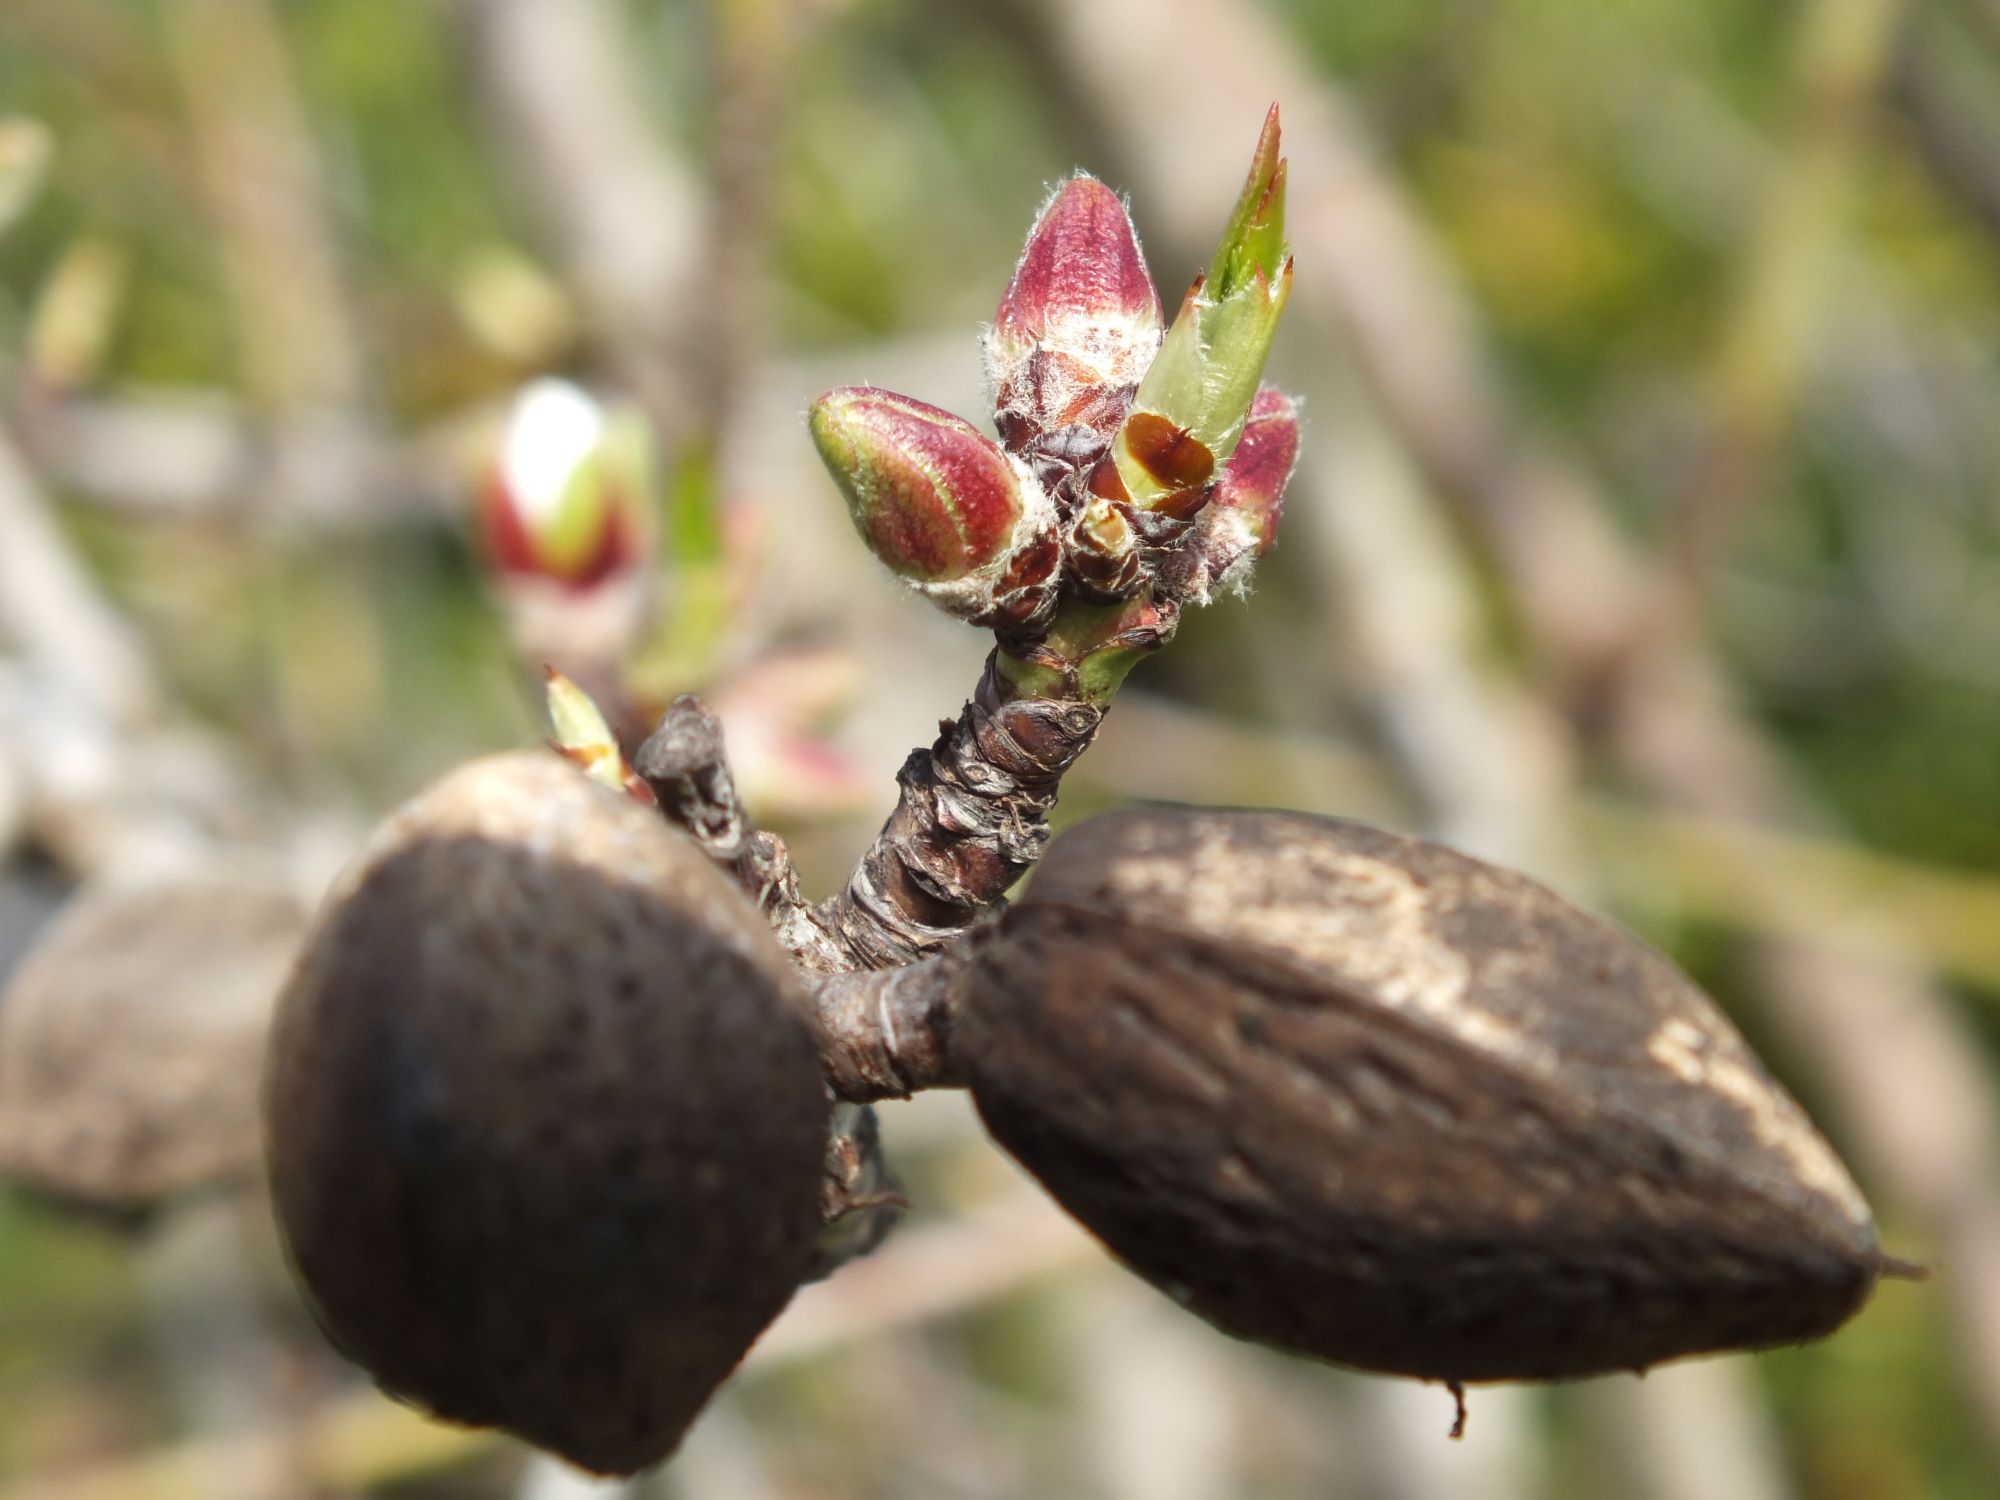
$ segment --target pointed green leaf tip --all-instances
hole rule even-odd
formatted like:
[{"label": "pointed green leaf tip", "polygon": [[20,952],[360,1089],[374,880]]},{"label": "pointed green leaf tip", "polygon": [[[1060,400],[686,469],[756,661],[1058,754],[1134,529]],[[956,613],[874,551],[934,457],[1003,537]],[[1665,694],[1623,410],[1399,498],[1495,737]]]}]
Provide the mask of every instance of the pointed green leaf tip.
[{"label": "pointed green leaf tip", "polygon": [[615,791],[624,791],[630,775],[612,730],[594,700],[573,681],[554,667],[545,666],[546,704],[557,750],[594,780]]},{"label": "pointed green leaf tip", "polygon": [[1292,264],[1285,238],[1284,213],[1287,164],[1280,154],[1279,112],[1275,104],[1266,118],[1246,182],[1208,272],[1191,287],[1157,357],[1138,387],[1130,413],[1114,441],[1111,455],[1127,497],[1140,509],[1178,511],[1189,507],[1196,486],[1226,465],[1241,436],[1291,284]]},{"label": "pointed green leaf tip", "polygon": [[1276,280],[1286,255],[1284,216],[1287,162],[1279,156],[1280,138],[1279,106],[1274,103],[1268,112],[1246,181],[1208,272],[1205,293],[1217,301],[1227,296],[1230,291],[1260,271],[1267,282]]}]

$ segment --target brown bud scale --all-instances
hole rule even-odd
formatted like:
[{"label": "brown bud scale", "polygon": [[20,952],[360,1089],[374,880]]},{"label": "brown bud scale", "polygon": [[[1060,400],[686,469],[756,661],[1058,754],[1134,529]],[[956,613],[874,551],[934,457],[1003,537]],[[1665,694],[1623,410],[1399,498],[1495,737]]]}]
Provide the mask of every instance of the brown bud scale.
[{"label": "brown bud scale", "polygon": [[1882,1266],[1866,1207],[1833,1153],[1706,998],[1664,958],[1526,878],[1440,847],[1349,822],[1296,815],[1143,809],[1096,818],[1063,835],[975,963],[953,1041],[989,1129],[1130,1266],[1227,1332],[1344,1364],[1435,1379],[1560,1378],[1643,1366],[1695,1352],[1793,1342],[1830,1332],[1863,1302]]}]

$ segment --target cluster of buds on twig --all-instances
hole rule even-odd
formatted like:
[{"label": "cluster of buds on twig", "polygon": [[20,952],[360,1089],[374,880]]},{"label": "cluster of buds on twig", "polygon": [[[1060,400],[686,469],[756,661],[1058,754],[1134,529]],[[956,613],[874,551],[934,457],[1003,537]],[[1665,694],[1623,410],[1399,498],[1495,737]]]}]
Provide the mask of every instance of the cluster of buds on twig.
[{"label": "cluster of buds on twig", "polygon": [[[1321,1359],[1451,1384],[1488,1380],[1563,1378],[1818,1336],[1850,1317],[1885,1271],[1866,1204],[1832,1152],[1710,1001],[1663,958],[1530,880],[1434,845],[1331,818],[1156,808],[1086,820],[1051,845],[1046,815],[1132,663],[1170,639],[1181,609],[1237,582],[1272,542],[1299,438],[1294,404],[1259,380],[1291,279],[1275,110],[1219,249],[1167,331],[1123,203],[1088,176],[1068,181],[1043,209],[987,338],[999,441],[944,411],[870,387],[831,391],[814,403],[810,430],[870,548],[904,581],[997,637],[985,675],[957,720],[903,764],[898,805],[838,896],[806,902],[784,844],[745,816],[715,718],[686,696],[630,756],[579,688],[551,680],[560,761],[508,755],[460,770],[392,817],[328,903],[280,1005],[267,1074],[267,1139],[278,1211],[300,1275],[331,1334],[391,1390],[454,1420],[505,1427],[593,1469],[627,1472],[661,1459],[797,1284],[872,1246],[896,1202],[861,1105],[934,1087],[968,1087],[991,1134],[1132,1269],[1223,1330]],[[1028,894],[1009,910],[1005,892],[1041,860]]]},{"label": "cluster of buds on twig", "polygon": [[1275,107],[1265,125],[1246,184],[1210,267],[1190,286],[1171,328],[1163,329],[1161,305],[1125,204],[1104,184],[1082,173],[1065,182],[1043,207],[984,341],[998,442],[954,415],[904,396],[864,386],[830,390],[812,405],[811,430],[865,540],[889,569],[946,611],[997,631],[1003,643],[1024,655],[1056,633],[1061,605],[1112,606],[1139,600],[1122,628],[1165,638],[1180,607],[1239,581],[1275,537],[1284,487],[1297,451],[1297,413],[1289,397],[1258,383],[1293,276],[1284,234],[1285,165]]}]

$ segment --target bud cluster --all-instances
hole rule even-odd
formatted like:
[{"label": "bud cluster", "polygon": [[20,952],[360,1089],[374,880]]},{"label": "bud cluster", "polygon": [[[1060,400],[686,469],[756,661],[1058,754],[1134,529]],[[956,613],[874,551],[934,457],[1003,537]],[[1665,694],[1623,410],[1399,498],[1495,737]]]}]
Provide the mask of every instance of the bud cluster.
[{"label": "bud cluster", "polygon": [[983,345],[994,396],[997,443],[946,411],[872,387],[841,388],[823,394],[810,410],[811,431],[865,541],[890,569],[949,613],[996,630],[1018,655],[1047,640],[1064,599],[1084,608],[1120,604],[1151,593],[1171,620],[1181,602],[1206,602],[1218,586],[1239,586],[1273,539],[1297,443],[1297,414],[1289,398],[1258,383],[1292,277],[1282,222],[1286,174],[1275,107],[1265,125],[1244,191],[1209,269],[1195,279],[1170,330],[1124,202],[1102,182],[1080,173],[1058,188],[1040,212]]}]

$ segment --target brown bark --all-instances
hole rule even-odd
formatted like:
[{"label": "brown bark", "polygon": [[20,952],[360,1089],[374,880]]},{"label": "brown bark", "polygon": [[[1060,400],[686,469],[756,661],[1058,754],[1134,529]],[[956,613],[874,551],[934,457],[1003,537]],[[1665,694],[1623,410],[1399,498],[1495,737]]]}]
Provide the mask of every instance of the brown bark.
[{"label": "brown bark", "polygon": [[822,1064],[834,1093],[842,1099],[858,1102],[907,1097],[929,1088],[962,1087],[965,1080],[952,1048],[952,1030],[964,961],[958,949],[947,949],[921,961],[886,970],[835,975],[820,980],[813,990],[822,1036]]},{"label": "brown bark", "polygon": [[860,1103],[962,1083],[949,1043],[961,939],[1004,900],[1007,889],[1039,859],[1050,838],[1048,819],[1063,774],[1092,741],[1104,710],[1078,699],[1013,697],[991,656],[973,698],[928,750],[913,751],[899,773],[899,802],[841,894],[814,907],[805,902],[784,840],[753,828],[740,805],[717,720],[690,694],[677,699],[633,757],[634,768],[652,789],[664,814],[737,879],[813,986],[828,1085],[839,1099]]},{"label": "brown bark", "polygon": [[1048,820],[1063,774],[1090,744],[1103,717],[1102,709],[1081,701],[1011,697],[991,655],[974,696],[929,750],[913,751],[899,772],[900,802],[840,895],[821,905],[814,915],[848,953],[851,968],[876,969],[911,962],[951,944],[1002,901],[1008,888],[1038,860],[1049,839]]}]

